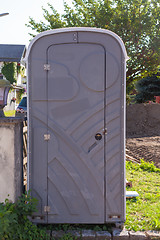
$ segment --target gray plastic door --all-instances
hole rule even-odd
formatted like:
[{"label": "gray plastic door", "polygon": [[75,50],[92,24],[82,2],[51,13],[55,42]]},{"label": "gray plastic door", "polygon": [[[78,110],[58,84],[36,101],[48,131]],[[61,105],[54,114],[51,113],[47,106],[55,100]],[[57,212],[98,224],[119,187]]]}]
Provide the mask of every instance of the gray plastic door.
[{"label": "gray plastic door", "polygon": [[48,145],[48,185],[47,199],[49,208],[48,217],[48,223],[104,223],[105,216],[104,175],[104,169],[105,119],[105,93],[105,50],[101,45],[84,43],[71,43],[69,44],[51,45],[47,51],[47,57],[48,65],[50,65],[47,77],[48,113],[48,134],[49,138]]}]

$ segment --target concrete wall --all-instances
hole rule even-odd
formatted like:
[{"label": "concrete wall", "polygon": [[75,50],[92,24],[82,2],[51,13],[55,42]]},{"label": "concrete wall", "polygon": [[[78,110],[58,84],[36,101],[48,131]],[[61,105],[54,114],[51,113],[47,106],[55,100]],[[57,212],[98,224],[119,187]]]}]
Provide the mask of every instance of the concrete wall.
[{"label": "concrete wall", "polygon": [[153,136],[160,135],[160,104],[136,104],[132,105],[128,105],[126,111],[127,115],[126,118],[126,133],[128,137],[132,137],[137,136],[141,137],[142,136]]},{"label": "concrete wall", "polygon": [[22,121],[21,119],[11,118],[0,118],[0,202],[5,202],[3,201],[7,198],[14,202],[21,194],[22,192]]}]

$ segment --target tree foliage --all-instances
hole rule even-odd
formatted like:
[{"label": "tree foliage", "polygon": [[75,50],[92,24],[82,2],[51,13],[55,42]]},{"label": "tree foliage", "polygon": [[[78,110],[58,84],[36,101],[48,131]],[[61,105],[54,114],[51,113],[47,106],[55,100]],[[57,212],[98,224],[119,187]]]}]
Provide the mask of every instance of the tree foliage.
[{"label": "tree foliage", "polygon": [[15,82],[16,84],[17,78],[17,74],[20,74],[23,78],[25,73],[25,68],[20,65],[19,62],[17,65],[17,62],[4,62],[1,70],[2,73],[9,82],[10,80],[11,85],[12,84]]},{"label": "tree foliage", "polygon": [[[130,58],[127,64],[127,85],[129,92],[132,88],[133,82],[148,75],[148,73],[156,73],[160,60],[160,7],[159,0],[73,0],[71,7],[65,1],[64,6],[64,14],[60,15],[51,4],[48,3],[49,10],[43,8],[45,22],[41,20],[38,24],[31,16],[27,26],[39,33],[51,29],[67,27],[94,27],[108,29],[118,34],[124,42],[127,50],[128,55]],[[35,36],[32,32],[30,35]]]},{"label": "tree foliage", "polygon": [[137,94],[135,98],[136,102],[139,103],[143,103],[150,100],[155,100],[155,96],[160,96],[160,73],[150,76],[146,76],[148,77],[144,78],[137,82],[136,87],[138,93]]},{"label": "tree foliage", "polygon": [[3,66],[1,70],[2,73],[9,82],[10,80],[10,82],[12,85],[15,81],[16,83],[17,78],[16,80],[17,74],[17,70],[16,72],[17,68],[17,64],[13,62],[9,63],[11,62],[7,63],[9,62],[4,62]]}]

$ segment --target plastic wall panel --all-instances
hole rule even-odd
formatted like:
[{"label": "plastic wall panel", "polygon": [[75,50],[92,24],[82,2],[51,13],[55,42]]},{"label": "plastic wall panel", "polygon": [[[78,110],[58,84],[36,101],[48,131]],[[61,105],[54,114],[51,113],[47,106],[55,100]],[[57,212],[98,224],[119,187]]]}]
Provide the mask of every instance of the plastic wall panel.
[{"label": "plastic wall panel", "polygon": [[[124,165],[125,113],[125,68],[126,54],[124,45],[120,38],[110,31],[88,28],[71,28],[49,31],[41,34],[35,38],[29,47],[27,55],[29,97],[28,95],[29,111],[29,178],[28,187],[32,190],[32,194],[39,199],[39,211],[35,217],[34,221],[38,222],[59,223],[90,223],[125,222],[125,192]],[[96,133],[103,135],[101,140],[95,140]],[[49,64],[49,71],[44,70],[44,64]]]}]

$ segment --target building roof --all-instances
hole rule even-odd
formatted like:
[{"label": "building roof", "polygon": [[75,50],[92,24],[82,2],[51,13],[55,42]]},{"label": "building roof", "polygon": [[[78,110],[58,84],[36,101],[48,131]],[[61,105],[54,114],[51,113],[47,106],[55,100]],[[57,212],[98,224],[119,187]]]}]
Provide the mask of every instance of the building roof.
[{"label": "building roof", "polygon": [[0,62],[20,62],[23,57],[24,57],[26,50],[26,46],[24,45],[16,45],[4,44],[0,44]]}]

